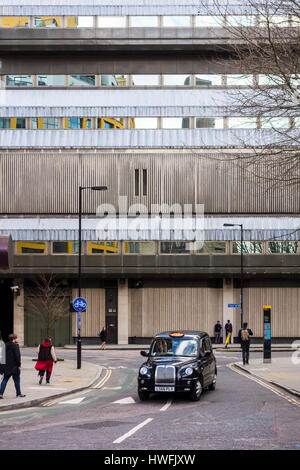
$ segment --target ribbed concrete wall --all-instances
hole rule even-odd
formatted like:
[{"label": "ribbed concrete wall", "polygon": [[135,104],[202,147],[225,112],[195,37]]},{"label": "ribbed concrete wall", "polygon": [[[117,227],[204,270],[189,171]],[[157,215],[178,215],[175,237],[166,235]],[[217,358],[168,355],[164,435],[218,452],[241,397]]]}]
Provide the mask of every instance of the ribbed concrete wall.
[{"label": "ribbed concrete wall", "polygon": [[[282,189],[273,185],[269,188],[266,182],[252,175],[252,169],[242,168],[239,160],[232,159],[232,155],[219,153],[187,152],[181,151],[175,152],[161,151],[150,153],[129,150],[125,152],[67,153],[52,152],[0,153],[0,211],[4,214],[78,214],[78,186],[107,185],[109,190],[101,193],[86,191],[83,200],[83,211],[95,215],[97,206],[102,203],[112,204],[118,210],[118,196],[128,196],[128,205],[142,203],[150,212],[152,204],[183,205],[192,203],[194,211],[196,204],[205,204],[205,213],[300,213],[300,202],[297,191],[291,186],[287,185]],[[135,196],[135,169],[147,169],[147,196]],[[265,170],[265,162],[261,167],[256,169],[256,173]]]}]

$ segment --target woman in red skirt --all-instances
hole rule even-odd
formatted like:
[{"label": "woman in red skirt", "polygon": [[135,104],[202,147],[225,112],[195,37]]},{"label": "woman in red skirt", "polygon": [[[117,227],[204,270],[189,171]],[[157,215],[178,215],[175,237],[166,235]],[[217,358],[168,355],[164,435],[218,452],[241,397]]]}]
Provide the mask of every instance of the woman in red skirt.
[{"label": "woman in red skirt", "polygon": [[47,337],[44,342],[39,345],[38,350],[38,360],[34,368],[39,371],[40,378],[39,383],[41,385],[46,370],[46,383],[49,384],[50,382],[50,378],[53,368],[53,363],[57,361],[53,345],[52,346],[51,338]]}]

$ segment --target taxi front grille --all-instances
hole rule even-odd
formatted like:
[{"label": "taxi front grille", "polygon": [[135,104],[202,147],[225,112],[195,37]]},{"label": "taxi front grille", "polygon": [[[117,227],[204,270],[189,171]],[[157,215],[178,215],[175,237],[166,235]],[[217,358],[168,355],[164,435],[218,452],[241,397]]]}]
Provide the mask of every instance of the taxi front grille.
[{"label": "taxi front grille", "polygon": [[165,384],[169,385],[170,384],[175,384],[175,367],[170,365],[159,365],[156,367],[155,376],[155,383],[161,385]]}]

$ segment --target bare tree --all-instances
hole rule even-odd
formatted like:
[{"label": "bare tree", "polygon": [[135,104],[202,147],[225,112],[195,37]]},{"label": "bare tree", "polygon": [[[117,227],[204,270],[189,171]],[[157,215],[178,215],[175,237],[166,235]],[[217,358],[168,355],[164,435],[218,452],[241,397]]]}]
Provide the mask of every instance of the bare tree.
[{"label": "bare tree", "polygon": [[54,274],[47,275],[42,273],[38,278],[34,280],[34,287],[27,289],[27,314],[31,317],[41,322],[46,332],[46,336],[51,336],[51,331],[57,322],[69,314],[68,304],[69,298],[62,285],[62,283],[56,280]]},{"label": "bare tree", "polygon": [[226,116],[239,116],[247,129],[247,119],[256,119],[258,123],[257,142],[250,144],[246,132],[239,136],[241,148],[249,148],[249,154],[238,155],[237,164],[250,174],[269,181],[270,185],[286,184],[299,186],[300,182],[300,8],[300,0],[242,0],[237,8],[237,4],[229,0],[213,0],[209,2],[204,0],[201,6],[205,4],[209,13],[219,18],[226,33],[226,39],[223,46],[219,46],[219,60],[228,70],[228,60],[233,71],[246,77],[250,75],[254,76],[254,81],[227,91],[229,106],[225,112]]}]

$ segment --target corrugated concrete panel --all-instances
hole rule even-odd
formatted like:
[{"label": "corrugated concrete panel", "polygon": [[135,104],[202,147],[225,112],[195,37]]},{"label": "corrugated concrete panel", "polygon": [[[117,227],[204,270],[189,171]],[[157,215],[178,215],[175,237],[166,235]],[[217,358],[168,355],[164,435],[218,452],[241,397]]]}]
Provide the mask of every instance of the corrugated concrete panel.
[{"label": "corrugated concrete panel", "polygon": [[[105,289],[95,288],[83,288],[81,293],[83,297],[87,300],[87,307],[86,312],[81,312],[81,337],[92,337],[96,336],[105,324]],[[77,336],[78,330],[78,314],[74,313],[72,319],[72,336]],[[75,299],[78,293],[75,288],[72,292],[72,298]]]},{"label": "corrugated concrete panel", "polygon": [[[272,329],[271,333],[273,337],[300,337],[300,316],[299,312],[300,298],[300,287],[257,287],[253,288],[244,288],[244,317],[255,336],[263,337],[263,305],[270,305],[272,308],[271,319]],[[238,300],[240,292],[236,292],[236,299]]]},{"label": "corrugated concrete panel", "polygon": [[[245,171],[241,165],[239,157],[235,154],[207,153],[197,153],[197,149],[192,153],[169,152],[145,153],[131,151],[123,152],[87,152],[56,152],[0,153],[0,210],[2,214],[78,214],[78,186],[107,185],[108,191],[101,192],[85,191],[83,201],[83,213],[96,214],[99,204],[109,204],[107,212],[113,207],[118,211],[120,205],[119,196],[127,197],[127,207],[131,206],[132,213],[164,212],[172,210],[176,213],[176,206],[170,210],[170,206],[178,204],[183,210],[184,204],[191,205],[194,213],[197,204],[204,204],[204,213],[300,213],[300,203],[297,191],[290,184],[280,187],[257,177],[250,171]],[[135,170],[140,170],[139,195],[135,196]],[[143,195],[142,170],[147,170],[147,196]],[[263,162],[261,168],[267,175],[267,163]],[[256,174],[260,173],[258,168]]]},{"label": "corrugated concrete panel", "polygon": [[129,291],[131,298],[131,332],[130,336],[145,337],[151,337],[161,331],[176,329],[183,329],[202,330],[208,332],[212,337],[215,323],[219,318],[220,313],[222,310],[222,289],[200,288],[148,288],[144,289],[130,289]]}]

